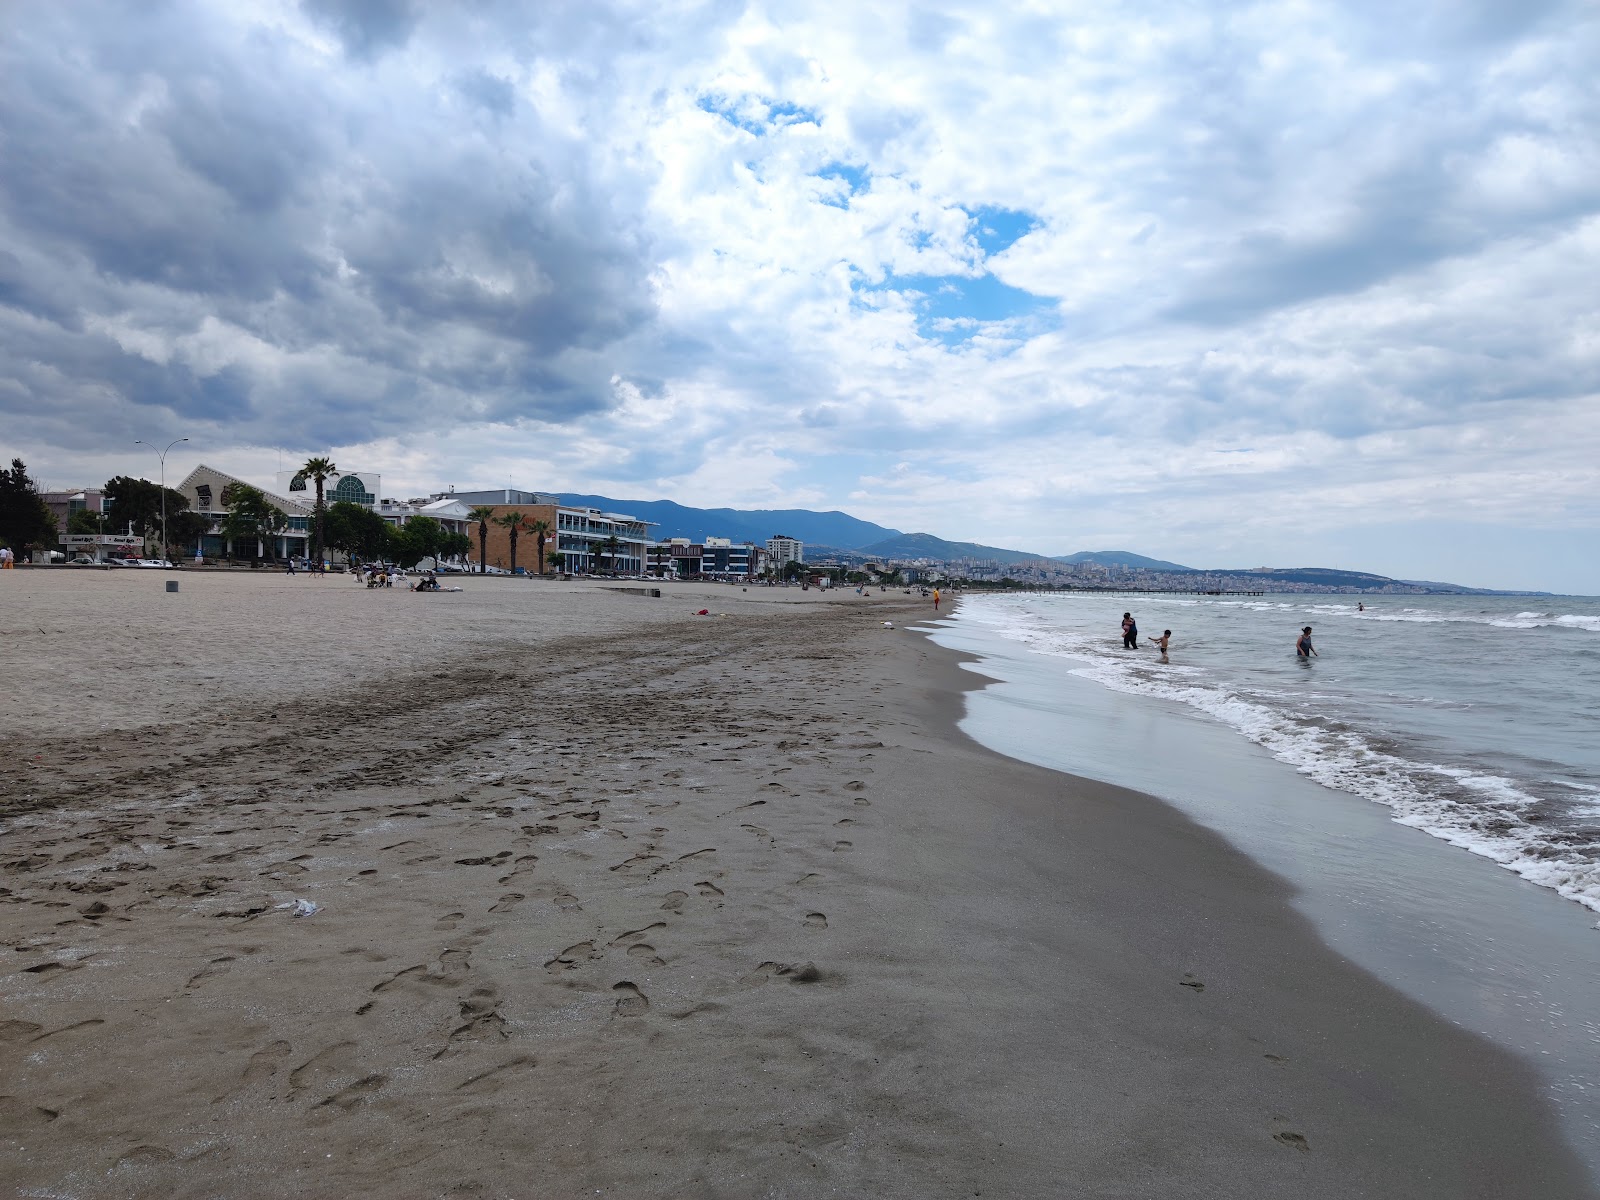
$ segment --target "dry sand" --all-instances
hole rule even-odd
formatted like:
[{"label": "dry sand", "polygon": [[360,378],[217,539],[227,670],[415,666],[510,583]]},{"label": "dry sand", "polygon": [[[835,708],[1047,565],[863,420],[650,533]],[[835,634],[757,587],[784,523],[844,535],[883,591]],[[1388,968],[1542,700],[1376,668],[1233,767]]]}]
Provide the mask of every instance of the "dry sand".
[{"label": "dry sand", "polygon": [[[459,596],[362,591],[343,578],[184,574],[179,596],[162,592],[163,575],[20,570],[0,579],[0,665],[6,681],[0,819],[0,1190],[49,1197],[1085,1196],[1124,1197],[1565,1197],[1591,1194],[1522,1066],[1340,961],[1290,909],[1285,885],[1157,801],[998,758],[953,730],[968,673],[903,624],[930,614],[924,600],[680,586],[659,601],[591,585],[470,579]],[[322,906],[307,918],[281,907],[300,897]]]}]

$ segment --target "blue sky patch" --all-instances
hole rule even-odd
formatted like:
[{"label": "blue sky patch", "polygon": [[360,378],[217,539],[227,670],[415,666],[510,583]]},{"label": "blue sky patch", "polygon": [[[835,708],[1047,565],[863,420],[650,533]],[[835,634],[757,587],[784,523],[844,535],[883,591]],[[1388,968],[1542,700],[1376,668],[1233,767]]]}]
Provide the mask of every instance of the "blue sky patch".
[{"label": "blue sky patch", "polygon": [[848,210],[852,198],[869,190],[871,177],[868,169],[841,162],[835,161],[827,164],[814,174],[816,178],[844,185],[840,189],[818,197],[821,203]]},{"label": "blue sky patch", "polygon": [[701,110],[720,117],[736,127],[759,137],[766,136],[777,128],[808,123],[821,125],[821,117],[816,112],[786,101],[775,101],[759,97],[731,97],[721,94],[702,94],[696,104]]},{"label": "blue sky patch", "polygon": [[989,273],[977,277],[912,275],[890,276],[880,285],[869,288],[857,283],[857,291],[878,292],[896,291],[910,296],[916,306],[918,331],[923,338],[953,345],[969,340],[986,324],[1041,315],[1051,309],[1052,301],[1006,284]]},{"label": "blue sky patch", "polygon": [[986,255],[992,255],[1002,252],[1041,223],[1032,213],[990,206],[984,206],[969,211],[969,215],[974,223],[974,239]]}]

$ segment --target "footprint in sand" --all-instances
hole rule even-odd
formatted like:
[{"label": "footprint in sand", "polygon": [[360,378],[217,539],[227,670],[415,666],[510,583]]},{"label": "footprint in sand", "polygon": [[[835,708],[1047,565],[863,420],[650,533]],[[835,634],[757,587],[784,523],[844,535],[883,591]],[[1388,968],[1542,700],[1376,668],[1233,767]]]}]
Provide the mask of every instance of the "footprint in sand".
[{"label": "footprint in sand", "polygon": [[357,1047],[355,1042],[336,1043],[320,1051],[290,1072],[289,1079],[291,1091],[296,1093],[320,1085],[330,1083],[338,1076],[348,1077],[353,1071]]},{"label": "footprint in sand", "polygon": [[489,908],[489,912],[498,913],[511,911],[527,897],[521,893],[509,893],[500,897],[497,903]]},{"label": "footprint in sand", "polygon": [[387,1076],[382,1073],[375,1073],[360,1079],[321,1101],[316,1107],[333,1106],[347,1112],[366,1100],[386,1082]]},{"label": "footprint in sand", "polygon": [[146,1165],[173,1161],[177,1156],[173,1151],[165,1147],[147,1144],[134,1147],[119,1158],[118,1165]]},{"label": "footprint in sand", "polygon": [[189,979],[186,985],[186,990],[191,989],[204,980],[225,973],[228,969],[226,964],[236,961],[233,956],[223,956],[213,960],[204,968]]},{"label": "footprint in sand", "polygon": [[781,978],[796,984],[809,984],[823,981],[828,977],[813,963],[790,964],[769,961],[761,963],[755,970],[738,980],[740,986],[749,987],[760,986],[775,978]]},{"label": "footprint in sand", "polygon": [[575,969],[587,962],[603,958],[603,952],[598,949],[592,940],[587,940],[568,947],[557,955],[544,963],[545,969],[551,973],[556,974]]},{"label": "footprint in sand", "polygon": [[653,946],[642,942],[630,945],[627,950],[628,955],[648,965],[657,966],[665,965],[664,960],[657,955]]},{"label": "footprint in sand", "polygon": [[621,1017],[634,1017],[641,1016],[649,1009],[649,999],[636,985],[629,981],[624,981],[613,985],[612,991],[620,993],[615,1005],[614,1015]]},{"label": "footprint in sand", "polygon": [[859,807],[869,807],[872,802],[864,797],[858,797],[852,802]]},{"label": "footprint in sand", "polygon": [[582,911],[579,899],[561,885],[544,885],[529,892],[528,895],[534,898],[551,900],[556,906],[564,912],[575,912]]},{"label": "footprint in sand", "polygon": [[835,826],[850,826],[856,823],[853,819],[847,818],[843,818],[835,822]]},{"label": "footprint in sand", "polygon": [[1185,973],[1184,977],[1179,981],[1179,985],[1193,990],[1197,993],[1205,991],[1205,984],[1191,974]]},{"label": "footprint in sand", "polygon": [[1307,1139],[1300,1133],[1286,1130],[1273,1134],[1273,1140],[1290,1148],[1306,1153],[1310,1148]]},{"label": "footprint in sand", "polygon": [[536,1065],[536,1061],[532,1056],[520,1055],[470,1077],[456,1086],[455,1090],[486,1094],[498,1091],[509,1079],[513,1074],[531,1069]]},{"label": "footprint in sand", "polygon": [[807,914],[803,921],[804,926],[811,928],[827,928],[828,926],[826,915],[820,912],[813,912]]},{"label": "footprint in sand", "polygon": [[705,898],[719,900],[725,896],[725,892],[710,881],[698,881],[694,885],[698,893]]},{"label": "footprint in sand", "polygon": [[861,792],[865,790],[866,786],[864,782],[857,780],[848,781],[844,786],[844,790],[852,792]]},{"label": "footprint in sand", "polygon": [[639,940],[646,934],[653,930],[667,928],[666,923],[657,921],[638,929],[624,932],[620,934],[607,945],[614,947]]},{"label": "footprint in sand", "polygon": [[681,912],[685,901],[689,898],[688,893],[680,891],[672,891],[667,894],[660,907],[665,910],[676,913]]},{"label": "footprint in sand", "polygon": [[853,846],[853,842],[840,840],[835,842],[833,849],[836,852],[842,852],[850,850]]},{"label": "footprint in sand", "polygon": [[249,1084],[275,1075],[292,1050],[289,1042],[280,1040],[272,1042],[266,1047],[252,1054],[241,1075],[241,1084]]}]

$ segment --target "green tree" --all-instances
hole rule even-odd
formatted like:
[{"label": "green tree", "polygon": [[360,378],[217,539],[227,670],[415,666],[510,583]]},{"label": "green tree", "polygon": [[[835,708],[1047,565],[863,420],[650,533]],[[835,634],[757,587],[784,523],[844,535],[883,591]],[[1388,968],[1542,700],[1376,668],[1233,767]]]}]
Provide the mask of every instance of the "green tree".
[{"label": "green tree", "polygon": [[462,558],[470,554],[472,546],[472,539],[464,533],[450,532],[443,535],[438,553],[449,559]]},{"label": "green tree", "polygon": [[[103,489],[108,526],[113,530],[129,529],[133,533],[146,538],[159,533],[163,490],[160,485],[141,478],[117,476],[107,482]],[[168,488],[165,492],[165,506],[169,522],[174,513],[189,511],[189,499],[181,492]]]},{"label": "green tree", "polygon": [[567,558],[566,553],[558,550],[550,554],[549,559],[552,566],[556,571],[560,572],[564,570]]},{"label": "green tree", "polygon": [[326,457],[312,457],[300,468],[299,475],[315,484],[315,500],[312,533],[312,557],[314,562],[321,563],[324,543],[323,527],[326,510],[324,495],[326,480],[338,477],[340,473],[332,460]]},{"label": "green tree", "polygon": [[472,508],[469,513],[470,519],[477,522],[478,528],[480,555],[480,573],[486,573],[486,547],[489,525],[495,518],[493,506],[479,505]]},{"label": "green tree", "polygon": [[328,545],[359,561],[371,561],[383,558],[390,552],[393,529],[381,516],[362,505],[347,501],[337,501],[326,509],[325,520]]},{"label": "green tree", "polygon": [[790,560],[783,565],[782,578],[786,581],[793,581],[803,578],[806,574],[805,564],[796,560]]},{"label": "green tree", "polygon": [[57,525],[53,514],[38,493],[37,487],[28,475],[24,461],[20,458],[13,458],[10,469],[0,469],[0,544],[6,544],[15,551],[19,559],[25,559],[31,549],[53,547],[57,537]]},{"label": "green tree", "polygon": [[508,531],[510,546],[510,568],[513,574],[516,572],[517,549],[519,533],[526,528],[524,515],[519,511],[513,511],[495,518],[493,522]]},{"label": "green tree", "polygon": [[263,543],[272,540],[288,523],[287,514],[271,502],[264,492],[249,485],[236,483],[227,485],[221,495],[222,504],[229,510],[221,526],[222,534],[229,544],[231,556],[239,543],[255,542],[255,553],[248,556],[254,559],[263,556]]},{"label": "green tree", "polygon": [[613,534],[594,546],[593,551],[596,557],[597,561],[603,558],[611,560],[614,568],[614,558],[620,552],[621,544],[617,537]]},{"label": "green tree", "polygon": [[398,528],[390,527],[389,547],[395,561],[406,568],[414,567],[423,557],[437,557],[440,552],[440,546],[446,535],[443,528],[436,519],[424,516],[418,516],[410,519],[405,525]]},{"label": "green tree", "polygon": [[100,534],[104,514],[85,508],[69,512],[65,533],[76,535]]},{"label": "green tree", "polygon": [[201,540],[210,528],[210,520],[199,513],[187,509],[174,513],[169,508],[167,521],[169,543],[187,548],[192,546],[198,549],[201,545]]},{"label": "green tree", "polygon": [[537,566],[537,573],[543,576],[545,567],[546,553],[546,540],[551,528],[550,522],[540,519],[529,522],[528,529],[536,536]]}]

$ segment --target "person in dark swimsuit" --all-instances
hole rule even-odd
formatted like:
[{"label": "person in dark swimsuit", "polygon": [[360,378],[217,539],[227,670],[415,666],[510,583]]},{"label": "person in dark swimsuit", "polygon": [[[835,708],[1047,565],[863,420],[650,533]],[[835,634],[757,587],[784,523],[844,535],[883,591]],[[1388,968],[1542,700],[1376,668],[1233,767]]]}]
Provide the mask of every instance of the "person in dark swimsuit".
[{"label": "person in dark swimsuit", "polygon": [[1137,639],[1138,633],[1136,622],[1129,613],[1125,612],[1122,623],[1123,637],[1123,644],[1125,648],[1138,649]]},{"label": "person in dark swimsuit", "polygon": [[1319,656],[1312,645],[1312,626],[1304,627],[1296,643],[1297,658],[1306,659]]}]

